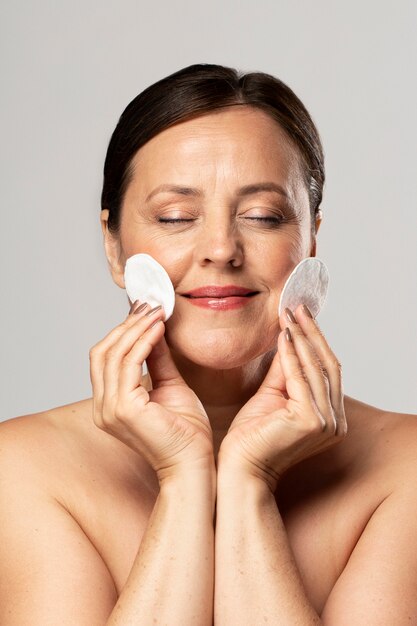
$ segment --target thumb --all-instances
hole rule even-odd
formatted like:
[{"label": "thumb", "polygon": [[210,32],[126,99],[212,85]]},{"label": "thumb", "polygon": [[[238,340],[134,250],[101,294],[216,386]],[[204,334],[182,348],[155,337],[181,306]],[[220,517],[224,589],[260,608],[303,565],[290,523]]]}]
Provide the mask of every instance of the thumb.
[{"label": "thumb", "polygon": [[265,377],[259,388],[258,392],[269,391],[278,392],[286,394],[286,379],[282,368],[280,356],[279,351],[277,350]]},{"label": "thumb", "polygon": [[146,363],[151,377],[153,390],[164,386],[171,385],[186,384],[183,378],[177,368],[171,354],[164,335],[163,335],[158,343],[153,348],[150,354],[146,359]]}]

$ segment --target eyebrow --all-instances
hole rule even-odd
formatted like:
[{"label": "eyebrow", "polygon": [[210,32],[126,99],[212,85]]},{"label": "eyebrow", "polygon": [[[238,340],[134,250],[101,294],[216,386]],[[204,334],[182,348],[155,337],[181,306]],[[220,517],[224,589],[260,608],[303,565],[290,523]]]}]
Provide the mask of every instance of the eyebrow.
[{"label": "eyebrow", "polygon": [[[288,194],[282,186],[273,182],[264,182],[260,183],[252,184],[239,188],[236,195],[240,198],[258,193],[264,191],[277,193],[289,200]],[[150,201],[157,194],[165,192],[171,192],[186,196],[195,197],[200,197],[204,194],[197,188],[166,184],[162,184],[154,189],[146,198],[146,202]]]}]

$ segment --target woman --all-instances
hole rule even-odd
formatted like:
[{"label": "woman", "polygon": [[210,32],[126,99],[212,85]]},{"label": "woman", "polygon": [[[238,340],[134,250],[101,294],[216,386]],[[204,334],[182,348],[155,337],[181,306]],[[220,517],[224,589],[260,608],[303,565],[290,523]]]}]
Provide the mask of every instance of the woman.
[{"label": "woman", "polygon": [[[0,622],[4,626],[168,624],[235,626],[262,624],[392,625],[417,623],[417,567],[416,424],[415,416],[385,412],[343,394],[340,365],[308,308],[300,306],[277,317],[278,300],[286,278],[301,259],[315,255],[324,173],[321,142],[310,116],[295,94],[276,78],[259,72],[240,76],[231,68],[206,64],[187,67],[149,87],[129,104],[112,135],[105,164],[101,219],[107,258],[114,282],[124,289],[124,267],[128,257],[140,252],[152,255],[168,272],[176,292],[174,315],[164,323],[164,310],[133,302],[126,319],[90,350],[93,398],[4,422],[1,426]],[[149,375],[141,378],[141,365],[146,359]]]}]

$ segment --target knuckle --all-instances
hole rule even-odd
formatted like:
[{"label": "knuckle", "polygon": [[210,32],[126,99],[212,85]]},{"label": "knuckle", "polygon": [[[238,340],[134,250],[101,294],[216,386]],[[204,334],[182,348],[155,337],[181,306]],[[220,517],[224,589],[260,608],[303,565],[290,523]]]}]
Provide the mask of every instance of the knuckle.
[{"label": "knuckle", "polygon": [[319,434],[323,432],[326,427],[326,423],[320,414],[312,414],[308,415],[304,421],[303,428],[306,434]]},{"label": "knuckle", "polygon": [[118,398],[114,408],[114,420],[118,422],[122,422],[124,423],[128,422],[131,413],[131,409],[123,398]]},{"label": "knuckle", "polygon": [[342,366],[340,362],[337,358],[336,356],[333,356],[330,362],[332,368],[339,372],[340,374],[342,371]]},{"label": "knuckle", "polygon": [[313,367],[316,368],[323,377],[328,378],[328,372],[326,368],[321,361],[317,358],[313,360]]},{"label": "knuckle", "polygon": [[330,383],[329,373],[327,369],[324,366],[320,365],[320,369],[322,377],[323,377],[325,382],[328,387]]},{"label": "knuckle", "polygon": [[315,334],[323,338],[324,338],[324,334],[322,330],[318,324],[317,320],[313,319],[314,329],[313,329]]},{"label": "knuckle", "polygon": [[107,361],[113,361],[118,359],[119,355],[119,349],[118,351],[117,347],[112,347],[106,352],[105,359]]},{"label": "knuckle", "polygon": [[89,358],[90,362],[94,360],[95,360],[99,353],[98,348],[98,344],[97,344],[90,348],[89,353]]},{"label": "knuckle", "polygon": [[327,343],[327,341],[324,334],[322,330],[318,324],[317,320],[314,319],[310,321],[314,322],[313,323],[312,330],[311,328],[312,332],[316,337],[316,338],[322,342],[324,342],[323,341]]},{"label": "knuckle", "polygon": [[102,414],[98,412],[94,412],[93,415],[93,422],[98,428],[103,429],[104,425]]},{"label": "knuckle", "polygon": [[115,419],[115,415],[113,412],[103,411],[102,415],[99,420],[100,426],[101,429],[107,432],[112,433],[114,429]]},{"label": "knuckle", "polygon": [[138,320],[138,316],[136,315],[128,315],[120,324],[118,328],[122,333],[131,328]]},{"label": "knuckle", "polygon": [[310,367],[308,368],[310,369],[312,373],[318,373],[324,380],[327,385],[329,382],[329,374],[327,369],[326,368],[318,358],[314,358]]},{"label": "knuckle", "polygon": [[303,382],[301,383],[307,382],[307,377],[304,371],[300,369],[298,369],[291,374],[291,378],[296,382]]},{"label": "knuckle", "polygon": [[128,317],[120,323],[119,328],[120,330],[124,331],[128,329],[130,327],[131,323],[131,318]]},{"label": "knuckle", "polygon": [[341,437],[342,438],[346,437],[347,433],[348,433],[348,429],[346,420],[344,420],[337,430],[337,435]]},{"label": "knuckle", "polygon": [[117,395],[109,392],[105,389],[99,417],[104,429],[111,425],[114,421],[115,410],[114,409],[118,401]]},{"label": "knuckle", "polygon": [[128,354],[124,356],[122,360],[121,367],[139,366],[141,363],[138,361],[139,360],[129,353]]},{"label": "knuckle", "polygon": [[293,324],[291,330],[291,334],[295,336],[303,336],[304,334],[299,324]]},{"label": "knuckle", "polygon": [[335,435],[338,437],[343,438],[347,435],[348,431],[348,426],[346,418],[343,409],[340,413],[340,417],[339,419],[335,419],[336,424],[336,428]]},{"label": "knuckle", "polygon": [[318,419],[317,418],[315,428],[314,432],[317,434],[321,434],[327,430],[327,423],[324,417],[320,415]]}]

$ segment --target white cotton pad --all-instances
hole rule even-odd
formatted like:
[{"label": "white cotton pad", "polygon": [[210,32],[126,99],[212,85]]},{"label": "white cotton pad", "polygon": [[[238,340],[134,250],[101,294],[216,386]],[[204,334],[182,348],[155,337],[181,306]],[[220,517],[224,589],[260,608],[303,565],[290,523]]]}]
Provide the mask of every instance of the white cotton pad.
[{"label": "white cotton pad", "polygon": [[278,311],[279,316],[286,307],[293,311],[301,304],[306,304],[315,319],[323,305],[327,294],[329,279],[329,274],[325,263],[316,257],[308,257],[300,262],[294,269],[286,281],[281,294]]},{"label": "white cotton pad", "polygon": [[162,304],[165,314],[165,321],[172,315],[175,303],[175,294],[173,286],[168,274],[164,268],[152,257],[147,254],[142,253],[131,256],[127,259],[124,272],[125,288],[131,303],[139,299],[141,303],[146,302],[152,307]]}]

